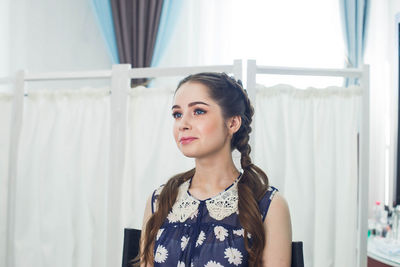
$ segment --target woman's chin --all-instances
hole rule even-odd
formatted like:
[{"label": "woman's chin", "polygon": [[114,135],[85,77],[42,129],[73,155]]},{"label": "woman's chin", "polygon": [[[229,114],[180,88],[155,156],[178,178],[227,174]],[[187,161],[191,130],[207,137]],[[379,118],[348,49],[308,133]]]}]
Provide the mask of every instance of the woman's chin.
[{"label": "woman's chin", "polygon": [[184,151],[181,150],[182,154],[186,157],[192,158],[196,158],[197,156],[197,154],[192,152]]},{"label": "woman's chin", "polygon": [[184,156],[187,157],[192,158],[196,158],[201,156],[201,153],[199,153],[199,150],[194,148],[184,147],[179,147],[179,149]]}]

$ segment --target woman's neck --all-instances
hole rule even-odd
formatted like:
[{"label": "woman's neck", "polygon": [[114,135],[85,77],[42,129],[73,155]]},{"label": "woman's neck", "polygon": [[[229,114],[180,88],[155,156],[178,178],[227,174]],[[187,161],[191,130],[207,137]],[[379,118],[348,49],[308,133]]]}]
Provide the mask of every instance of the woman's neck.
[{"label": "woman's neck", "polygon": [[240,173],[237,169],[231,157],[229,157],[225,160],[207,159],[196,159],[196,170],[191,182],[190,191],[191,194],[198,197],[200,199],[205,199],[213,196],[217,194],[226,188],[234,182]]}]

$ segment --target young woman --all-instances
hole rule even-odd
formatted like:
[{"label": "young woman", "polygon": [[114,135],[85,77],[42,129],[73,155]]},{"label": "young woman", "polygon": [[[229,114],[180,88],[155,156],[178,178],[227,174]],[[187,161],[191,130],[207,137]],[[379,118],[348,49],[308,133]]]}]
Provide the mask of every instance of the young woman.
[{"label": "young woman", "polygon": [[[246,92],[238,82],[224,73],[200,73],[186,77],[180,82],[175,92],[172,113],[174,121],[173,133],[176,144],[184,155],[195,159],[195,168],[170,178],[166,184],[158,188],[148,199],[143,220],[140,261],[140,266],[204,266],[208,267],[235,266],[255,266],[288,267],[291,263],[291,245],[292,239],[290,215],[287,203],[275,187],[269,185],[267,176],[262,170],[252,163],[249,154],[251,149],[248,142],[252,118],[254,111]],[[232,152],[235,148],[241,153],[241,172],[236,168],[232,159]]]}]

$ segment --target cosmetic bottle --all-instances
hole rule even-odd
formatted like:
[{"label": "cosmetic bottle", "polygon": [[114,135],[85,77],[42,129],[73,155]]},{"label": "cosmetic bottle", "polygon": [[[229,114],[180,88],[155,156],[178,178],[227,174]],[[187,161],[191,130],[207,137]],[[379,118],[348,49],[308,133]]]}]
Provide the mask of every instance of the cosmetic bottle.
[{"label": "cosmetic bottle", "polygon": [[380,202],[381,201],[376,201],[374,206],[373,209],[373,215],[374,223],[375,235],[378,236],[382,236],[383,228],[382,222],[383,218],[383,207]]},{"label": "cosmetic bottle", "polygon": [[394,209],[392,215],[392,238],[395,240],[399,241],[400,239],[399,227],[400,213],[400,205],[397,205]]}]

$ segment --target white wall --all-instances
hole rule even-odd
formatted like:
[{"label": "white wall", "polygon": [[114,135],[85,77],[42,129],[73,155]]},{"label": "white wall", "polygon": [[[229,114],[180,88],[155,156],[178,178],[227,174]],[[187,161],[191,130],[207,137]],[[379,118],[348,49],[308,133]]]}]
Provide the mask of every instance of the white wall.
[{"label": "white wall", "polygon": [[372,207],[376,201],[380,201],[386,204],[392,204],[394,200],[395,189],[396,165],[397,143],[397,101],[398,97],[397,74],[398,65],[397,46],[397,29],[395,26],[395,14],[400,12],[400,2],[396,0],[383,1],[379,0],[372,0],[371,3],[369,27],[365,59],[365,63],[370,64],[371,117],[370,132],[370,155],[371,159],[370,170],[369,199],[369,213],[372,217]]},{"label": "white wall", "polygon": [[9,59],[8,54],[9,48],[7,40],[7,36],[9,36],[9,11],[8,13],[10,2],[9,4],[9,0],[4,0],[0,1],[0,35],[2,40],[0,43],[0,77],[8,76],[9,72]]},{"label": "white wall", "polygon": [[111,61],[108,55],[105,43],[97,24],[90,0],[79,0],[59,1],[45,0],[39,1],[17,0],[9,1],[9,6],[5,9],[4,13],[9,13],[9,33],[8,38],[3,39],[7,34],[1,36],[3,40],[7,40],[9,45],[5,50],[2,46],[2,52],[1,57],[6,59],[9,63],[8,69],[11,74],[16,70],[22,69],[34,72],[72,70],[82,70],[109,69],[111,66]]},{"label": "white wall", "polygon": [[398,84],[399,80],[398,69],[399,60],[398,49],[398,26],[395,20],[396,14],[400,14],[400,1],[396,0],[389,0],[388,33],[388,50],[387,59],[389,67],[388,75],[389,79],[390,96],[391,104],[391,126],[393,130],[391,133],[390,139],[392,144],[390,154],[393,156],[390,163],[391,177],[390,185],[393,185],[393,187],[389,189],[390,194],[395,194],[395,181],[397,174],[396,175],[397,147],[397,130],[398,102],[398,98],[399,88]]}]

